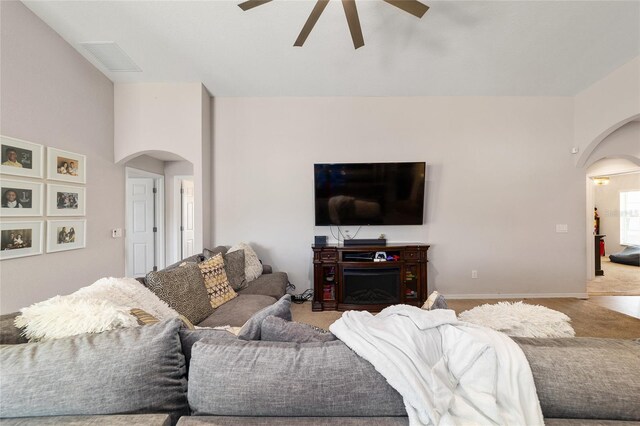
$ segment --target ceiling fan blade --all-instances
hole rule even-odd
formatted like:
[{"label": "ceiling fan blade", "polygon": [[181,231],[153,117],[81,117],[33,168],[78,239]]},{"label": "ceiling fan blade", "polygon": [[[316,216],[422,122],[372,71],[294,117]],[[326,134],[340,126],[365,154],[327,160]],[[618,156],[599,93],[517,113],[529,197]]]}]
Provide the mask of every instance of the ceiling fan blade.
[{"label": "ceiling fan blade", "polygon": [[413,15],[420,18],[426,13],[429,8],[428,6],[422,3],[417,0],[384,0],[384,1]]},{"label": "ceiling fan blade", "polygon": [[248,0],[244,2],[237,5],[243,10],[246,11],[253,8],[269,2],[273,0]]},{"label": "ceiling fan blade", "polygon": [[355,49],[364,46],[364,41],[356,5],[355,0],[342,0],[343,6],[351,34]]},{"label": "ceiling fan blade", "polygon": [[298,47],[303,46],[304,43],[330,0],[318,0],[315,5],[313,9],[294,44],[294,46]]}]

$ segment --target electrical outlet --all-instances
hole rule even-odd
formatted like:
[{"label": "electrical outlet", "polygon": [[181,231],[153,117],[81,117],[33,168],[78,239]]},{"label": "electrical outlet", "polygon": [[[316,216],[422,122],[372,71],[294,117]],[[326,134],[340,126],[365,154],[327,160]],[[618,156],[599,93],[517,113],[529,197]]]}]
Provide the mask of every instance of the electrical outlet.
[{"label": "electrical outlet", "polygon": [[476,270],[472,270],[471,273],[471,278],[473,279],[477,279],[478,277],[478,271]]}]

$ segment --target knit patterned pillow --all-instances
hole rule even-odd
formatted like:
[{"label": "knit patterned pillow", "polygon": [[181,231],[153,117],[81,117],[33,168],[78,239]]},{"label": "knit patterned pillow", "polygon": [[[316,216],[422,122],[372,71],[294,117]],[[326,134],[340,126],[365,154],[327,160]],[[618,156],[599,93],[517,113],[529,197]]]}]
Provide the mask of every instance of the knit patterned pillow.
[{"label": "knit patterned pillow", "polygon": [[147,287],[172,308],[176,310],[179,314],[184,315],[191,323],[196,324],[201,322],[214,312],[210,304],[206,289],[203,282],[203,277],[198,265],[192,264],[188,264],[176,269],[152,272],[149,272],[146,277]]},{"label": "knit patterned pillow", "polygon": [[216,308],[237,296],[237,294],[229,284],[224,266],[223,255],[219,253],[214,256],[198,264],[202,274],[212,308]]}]

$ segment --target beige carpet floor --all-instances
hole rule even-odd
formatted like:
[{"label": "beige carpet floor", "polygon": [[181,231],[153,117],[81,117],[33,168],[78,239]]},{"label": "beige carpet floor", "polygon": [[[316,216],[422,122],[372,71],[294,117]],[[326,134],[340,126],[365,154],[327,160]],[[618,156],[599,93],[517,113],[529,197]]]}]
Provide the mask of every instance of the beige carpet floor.
[{"label": "beige carpet floor", "polygon": [[606,257],[601,257],[602,269],[604,272],[604,276],[599,276],[587,283],[587,291],[590,296],[613,296],[617,295],[634,296],[640,296],[640,267],[620,264],[612,262]]},{"label": "beige carpet floor", "polygon": [[[640,319],[635,318],[606,308],[586,300],[571,298],[551,298],[547,299],[518,299],[527,303],[541,305],[564,313],[572,319],[571,323],[578,337],[597,337],[631,339],[640,338]],[[310,324],[321,328],[328,329],[330,324],[339,318],[342,313],[335,311],[311,312],[311,302],[306,302],[302,304],[292,304],[292,313],[294,321]],[[448,300],[449,307],[458,313],[486,303],[495,303],[499,301],[494,299],[476,299],[472,300]]]}]

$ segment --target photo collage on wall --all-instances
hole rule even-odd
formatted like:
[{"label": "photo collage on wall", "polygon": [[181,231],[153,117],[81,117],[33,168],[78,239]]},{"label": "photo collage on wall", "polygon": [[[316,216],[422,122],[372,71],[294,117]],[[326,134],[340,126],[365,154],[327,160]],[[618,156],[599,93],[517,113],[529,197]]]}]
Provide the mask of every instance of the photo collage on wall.
[{"label": "photo collage on wall", "polygon": [[45,233],[46,235],[46,252],[50,253],[85,248],[86,242],[86,156],[79,154],[50,147],[46,149],[46,177],[44,173],[45,165],[45,146],[9,137],[0,136],[0,260],[43,254],[45,247]]}]

